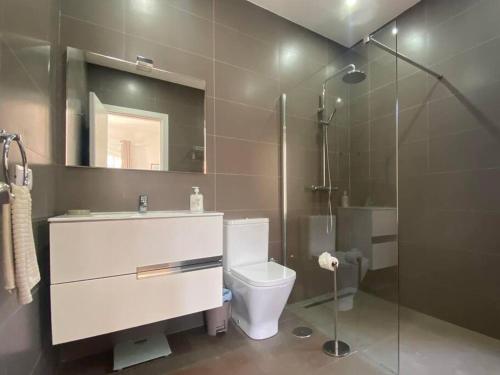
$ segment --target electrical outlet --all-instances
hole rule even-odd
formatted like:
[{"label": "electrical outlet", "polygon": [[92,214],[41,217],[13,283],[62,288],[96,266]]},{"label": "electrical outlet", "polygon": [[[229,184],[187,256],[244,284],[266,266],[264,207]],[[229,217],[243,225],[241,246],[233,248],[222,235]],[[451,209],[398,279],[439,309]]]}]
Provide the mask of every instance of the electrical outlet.
[{"label": "electrical outlet", "polygon": [[[24,168],[20,165],[16,165],[15,174],[15,184],[18,185],[23,185],[24,172]],[[29,190],[32,190],[33,184],[33,179],[32,170],[28,168],[28,184]]]}]

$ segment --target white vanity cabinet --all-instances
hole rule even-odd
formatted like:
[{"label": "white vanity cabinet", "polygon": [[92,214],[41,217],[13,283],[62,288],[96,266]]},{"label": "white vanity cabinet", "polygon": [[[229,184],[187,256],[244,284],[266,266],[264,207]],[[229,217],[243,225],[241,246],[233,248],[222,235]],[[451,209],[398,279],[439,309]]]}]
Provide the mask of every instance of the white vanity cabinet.
[{"label": "white vanity cabinet", "polygon": [[370,270],[376,270],[396,266],[398,262],[397,237],[397,209],[394,207],[338,207],[338,234],[339,248],[345,250],[356,248],[360,250],[369,261],[369,266]]},{"label": "white vanity cabinet", "polygon": [[54,345],[138,326],[222,306],[222,287],[223,213],[208,212],[195,214],[188,212],[151,212],[146,214],[128,213],[99,213],[82,216],[61,216],[49,219],[50,227],[50,255],[52,340]]}]

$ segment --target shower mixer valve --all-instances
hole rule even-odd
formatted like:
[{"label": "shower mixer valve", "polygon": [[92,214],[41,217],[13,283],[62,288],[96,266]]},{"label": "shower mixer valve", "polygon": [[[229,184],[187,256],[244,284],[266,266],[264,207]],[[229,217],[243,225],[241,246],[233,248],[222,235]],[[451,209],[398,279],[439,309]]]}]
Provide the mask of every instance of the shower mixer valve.
[{"label": "shower mixer valve", "polygon": [[336,186],[329,187],[329,186],[312,185],[310,188],[313,192],[320,191],[325,191],[330,192],[337,191],[340,189]]}]

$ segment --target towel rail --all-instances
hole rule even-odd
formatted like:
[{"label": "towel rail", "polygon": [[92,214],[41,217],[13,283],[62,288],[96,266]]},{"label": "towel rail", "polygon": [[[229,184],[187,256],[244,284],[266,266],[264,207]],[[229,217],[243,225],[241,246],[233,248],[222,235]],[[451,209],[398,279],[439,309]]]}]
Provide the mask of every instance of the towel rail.
[{"label": "towel rail", "polygon": [[3,151],[2,164],[3,168],[3,172],[6,184],[10,187],[11,183],[9,173],[9,164],[8,157],[11,145],[13,141],[17,143],[20,151],[23,165],[23,185],[28,186],[28,166],[27,157],[24,145],[19,134],[9,133],[4,130],[0,130],[0,141],[4,143]]}]

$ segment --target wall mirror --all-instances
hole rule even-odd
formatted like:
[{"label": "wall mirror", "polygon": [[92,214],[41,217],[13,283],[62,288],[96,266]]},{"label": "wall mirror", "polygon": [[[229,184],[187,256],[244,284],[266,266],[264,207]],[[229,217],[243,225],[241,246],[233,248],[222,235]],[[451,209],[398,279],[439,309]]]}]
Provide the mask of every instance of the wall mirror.
[{"label": "wall mirror", "polygon": [[162,171],[206,172],[205,90],[206,82],[196,78],[155,68],[152,60],[138,56],[135,63],[69,47],[66,52],[66,166],[77,166]]}]

